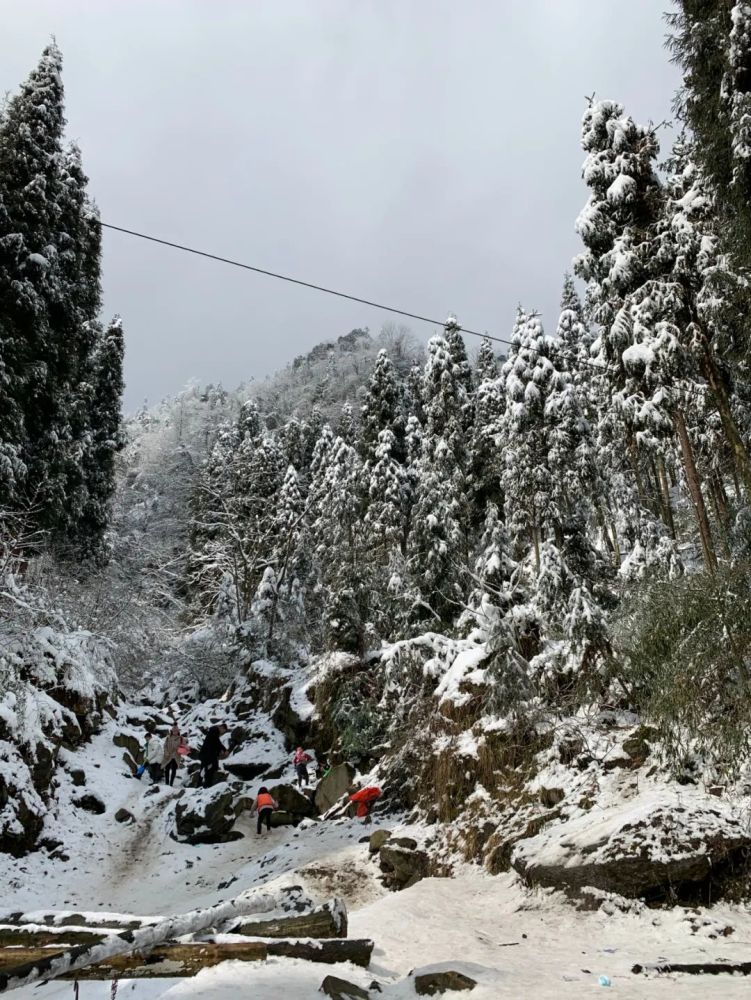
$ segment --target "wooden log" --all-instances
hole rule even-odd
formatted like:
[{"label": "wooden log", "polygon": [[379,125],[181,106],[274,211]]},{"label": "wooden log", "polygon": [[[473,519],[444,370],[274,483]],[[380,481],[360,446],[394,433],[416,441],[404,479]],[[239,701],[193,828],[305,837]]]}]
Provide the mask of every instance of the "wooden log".
[{"label": "wooden log", "polygon": [[133,952],[144,953],[167,941],[224,924],[238,916],[273,911],[289,901],[289,893],[279,892],[273,893],[254,890],[232,900],[185,914],[168,917],[152,925],[114,934],[98,943],[77,945],[63,952],[53,949],[52,954],[37,951],[36,957],[0,971],[0,993],[34,983],[42,979],[49,980],[61,977],[100,962]]},{"label": "wooden log", "polygon": [[30,924],[54,927],[75,927],[111,930],[136,930],[145,925],[157,923],[161,918],[157,917],[151,917],[143,918],[129,915],[117,918],[96,913],[83,913],[71,911],[51,912],[35,912],[27,913],[19,911],[0,915],[0,926],[22,926]]},{"label": "wooden log", "polygon": [[699,975],[738,974],[751,975],[751,961],[735,962],[726,962],[682,963],[665,963],[650,965],[635,964],[632,968],[632,974],[662,974],[681,973]]},{"label": "wooden log", "polygon": [[307,938],[324,939],[347,938],[347,912],[345,904],[337,899],[333,899],[307,913],[285,915],[267,920],[255,920],[249,921],[242,919],[234,921],[221,929],[226,932],[254,937],[273,938]]},{"label": "wooden log", "polygon": [[[85,981],[118,978],[177,978],[193,976],[201,970],[229,960],[262,961],[270,957],[286,957],[327,964],[350,962],[365,968],[369,965],[374,945],[373,941],[364,939],[304,940],[251,940],[238,942],[217,942],[213,940],[198,942],[167,942],[153,947],[146,956],[132,953],[115,955],[94,964],[60,974],[58,978]],[[49,959],[49,949],[31,948],[14,948],[0,951],[0,978],[22,979],[25,969],[32,968]],[[21,964],[6,965],[10,961]]]},{"label": "wooden log", "polygon": [[50,927],[45,929],[30,924],[25,926],[0,926],[0,949],[19,946],[32,947],[42,947],[52,945],[60,946],[97,943],[110,936],[114,932],[103,929],[83,928],[77,929],[62,927],[58,930]]}]

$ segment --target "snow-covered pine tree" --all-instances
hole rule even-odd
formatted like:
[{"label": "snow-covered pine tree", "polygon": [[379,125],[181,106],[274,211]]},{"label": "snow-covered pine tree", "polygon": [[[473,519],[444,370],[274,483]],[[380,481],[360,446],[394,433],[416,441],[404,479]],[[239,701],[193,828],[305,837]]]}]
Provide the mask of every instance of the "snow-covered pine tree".
[{"label": "snow-covered pine tree", "polygon": [[472,532],[479,531],[485,516],[486,505],[492,502],[502,511],[503,503],[500,485],[501,467],[501,420],[505,406],[505,397],[503,381],[499,376],[497,362],[489,339],[484,339],[481,345],[474,376],[475,387],[473,397],[474,412],[469,443],[470,458],[469,465],[469,481],[472,493]]},{"label": "snow-covered pine tree", "polygon": [[364,551],[369,564],[369,578],[372,583],[374,598],[371,609],[381,635],[392,636],[397,616],[396,599],[404,590],[404,549],[406,542],[407,506],[407,487],[405,469],[394,458],[395,438],[390,428],[380,432],[375,455],[375,464],[365,472],[367,479],[367,507],[364,520]]},{"label": "snow-covered pine tree", "polygon": [[556,482],[548,461],[549,444],[545,416],[547,398],[555,371],[549,355],[551,350],[538,315],[528,314],[519,308],[507,360],[502,371],[506,399],[500,431],[503,449],[501,481],[505,499],[505,516],[510,535],[517,550],[522,553],[532,550],[538,572],[540,568],[540,548],[548,529],[558,530],[563,514],[561,484]]},{"label": "snow-covered pine tree", "polygon": [[561,364],[571,373],[580,392],[587,386],[592,367],[590,356],[590,348],[593,340],[584,318],[584,312],[580,298],[576,290],[572,276],[567,272],[564,277],[564,281],[561,302],[561,307],[556,334],[558,340],[557,351]]},{"label": "snow-covered pine tree", "polygon": [[[582,174],[591,194],[576,223],[586,249],[574,260],[574,272],[586,281],[589,312],[601,331],[591,350],[594,365],[587,395],[598,407],[598,456],[609,490],[611,502],[620,505],[610,518],[611,528],[620,523],[631,545],[637,540],[642,547],[654,543],[663,554],[669,550],[659,542],[663,533],[652,524],[663,514],[656,490],[650,489],[649,478],[652,459],[648,449],[666,432],[665,417],[658,409],[642,406],[642,397],[630,382],[623,353],[633,346],[629,298],[653,278],[658,265],[653,242],[663,205],[663,193],[654,167],[658,146],[654,130],[638,126],[615,101],[591,102],[582,121],[582,145],[587,154]],[[611,543],[618,559],[620,541],[611,529]],[[650,516],[637,515],[639,504],[633,501],[633,492]],[[653,552],[646,557],[653,563]]]},{"label": "snow-covered pine tree", "polygon": [[315,469],[311,468],[310,499],[310,532],[314,551],[315,575],[323,604],[324,631],[329,648],[347,651],[362,651],[364,624],[367,620],[368,589],[365,583],[365,561],[363,552],[361,486],[362,465],[355,449],[338,437],[331,442],[330,450],[324,447],[317,451]]},{"label": "snow-covered pine tree", "polygon": [[88,409],[88,425],[81,465],[85,489],[85,501],[81,517],[73,527],[78,533],[77,548],[83,553],[101,561],[107,557],[105,533],[110,521],[111,503],[115,488],[115,460],[125,441],[122,426],[121,407],[124,384],[123,377],[124,348],[122,322],[119,317],[115,317],[106,329],[96,331],[97,341],[88,363],[90,374],[91,397]]},{"label": "snow-covered pine tree", "polygon": [[484,337],[481,342],[478,352],[474,372],[474,386],[479,387],[484,381],[492,381],[498,377],[498,362],[491,341],[488,337]]},{"label": "snow-covered pine tree", "polygon": [[[3,457],[0,487],[8,500],[14,491],[18,502],[33,505],[36,524],[48,531],[59,552],[69,550],[72,543],[83,544],[88,555],[99,546],[109,502],[97,491],[111,475],[94,425],[102,406],[101,365],[102,333],[96,321],[100,305],[100,228],[98,216],[86,193],[87,180],[77,146],[63,147],[64,116],[61,53],[54,43],[45,49],[39,64],[0,116],[0,353],[3,359],[1,372]],[[93,447],[105,465],[101,478],[92,471],[97,459],[89,452]],[[117,364],[115,342],[117,335],[111,337],[110,362]],[[115,375],[104,392],[110,393],[119,380]],[[23,496],[18,492],[19,473],[23,473]],[[90,482],[95,495],[87,496]]]},{"label": "snow-covered pine tree", "polygon": [[60,341],[50,310],[66,293],[59,271],[56,246],[60,220],[60,207],[65,201],[62,166],[63,112],[62,55],[54,43],[45,49],[39,63],[17,94],[10,99],[0,120],[0,335],[6,390],[11,396],[7,410],[3,406],[4,446],[9,453],[23,456],[15,470],[26,468],[25,495],[39,511],[38,519],[44,527],[53,528],[64,509],[67,429],[59,440],[64,394],[56,376],[59,362],[65,371],[64,344]]},{"label": "snow-covered pine tree", "polygon": [[751,82],[751,5],[745,0],[676,0],[677,9],[666,16],[671,29],[669,41],[675,60],[683,71],[683,84],[676,101],[679,114],[696,136],[696,157],[718,197],[715,206],[720,222],[718,233],[725,245],[731,247],[741,266],[748,267],[751,263]]},{"label": "snow-covered pine tree", "polygon": [[472,371],[460,325],[455,316],[449,314],[444,327],[444,335],[452,361],[455,367],[454,379],[462,392],[466,399],[463,412],[463,426],[466,431],[472,427],[473,415],[472,396],[474,387]]},{"label": "snow-covered pine tree", "polygon": [[352,445],[356,444],[357,432],[353,409],[351,404],[348,400],[342,408],[340,418],[337,427],[337,433],[347,444]]},{"label": "snow-covered pine tree", "polygon": [[467,587],[467,570],[469,565],[468,536],[470,520],[470,500],[467,487],[466,411],[470,403],[465,387],[465,378],[461,366],[454,363],[447,341],[443,336],[435,336],[429,342],[422,389],[425,418],[421,455],[415,471],[415,496],[412,510],[407,551],[413,598],[413,613],[425,617],[426,610],[433,618],[449,622],[460,612]]},{"label": "snow-covered pine tree", "polygon": [[379,435],[384,430],[389,430],[393,437],[392,449],[394,458],[399,461],[403,461],[404,449],[404,426],[402,389],[398,375],[386,351],[382,348],[378,353],[373,370],[367,385],[365,399],[361,409],[360,424],[360,450],[364,461],[373,464],[379,443]]}]

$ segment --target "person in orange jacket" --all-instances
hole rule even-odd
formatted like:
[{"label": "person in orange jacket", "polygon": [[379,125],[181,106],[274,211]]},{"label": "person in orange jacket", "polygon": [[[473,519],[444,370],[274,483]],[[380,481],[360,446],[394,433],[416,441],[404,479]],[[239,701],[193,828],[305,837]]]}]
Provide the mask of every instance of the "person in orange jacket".
[{"label": "person in orange jacket", "polygon": [[256,802],[256,810],[258,815],[257,824],[257,833],[259,836],[262,832],[262,825],[265,820],[267,829],[269,832],[271,828],[271,816],[274,810],[278,809],[278,804],[269,792],[267,786],[262,786],[259,790]]}]

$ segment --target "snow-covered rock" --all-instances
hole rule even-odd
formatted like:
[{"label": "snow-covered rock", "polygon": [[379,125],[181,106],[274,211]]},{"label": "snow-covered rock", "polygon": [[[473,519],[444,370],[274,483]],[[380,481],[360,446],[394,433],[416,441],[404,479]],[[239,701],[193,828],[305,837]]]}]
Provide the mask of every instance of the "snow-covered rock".
[{"label": "snow-covered rock", "polygon": [[236,815],[233,805],[233,790],[224,784],[207,789],[186,790],[178,801],[175,807],[175,831],[178,838],[186,840],[191,844],[220,842],[228,838],[234,824]]},{"label": "snow-covered rock", "polygon": [[512,855],[512,865],[529,883],[566,889],[591,886],[625,896],[662,895],[667,887],[706,879],[716,866],[751,846],[751,832],[728,803],[719,801],[696,789],[649,782],[643,791],[630,800],[614,800],[603,808],[581,812],[559,823],[552,823],[535,836],[519,842]]}]

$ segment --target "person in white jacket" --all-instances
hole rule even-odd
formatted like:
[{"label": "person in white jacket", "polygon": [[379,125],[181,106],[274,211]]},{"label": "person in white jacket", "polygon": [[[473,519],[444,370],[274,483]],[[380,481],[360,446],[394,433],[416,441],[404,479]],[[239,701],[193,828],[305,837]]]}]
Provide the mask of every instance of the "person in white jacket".
[{"label": "person in white jacket", "polygon": [[145,759],[148,771],[152,784],[160,781],[162,774],[162,761],[164,752],[164,748],[161,740],[153,734],[146,733],[145,755]]}]

